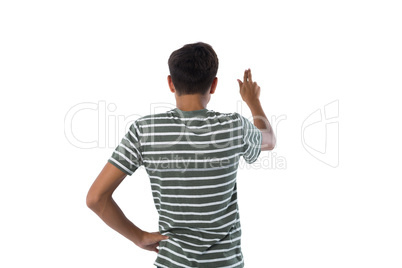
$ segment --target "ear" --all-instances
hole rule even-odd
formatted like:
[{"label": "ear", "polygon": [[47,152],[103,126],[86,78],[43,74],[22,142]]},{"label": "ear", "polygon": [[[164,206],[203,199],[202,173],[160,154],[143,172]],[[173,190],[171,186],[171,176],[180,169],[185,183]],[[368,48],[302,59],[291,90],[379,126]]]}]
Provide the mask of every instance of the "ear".
[{"label": "ear", "polygon": [[218,79],[219,78],[215,77],[211,85],[210,92],[210,94],[214,94],[215,91],[217,86],[218,80]]},{"label": "ear", "polygon": [[171,92],[173,93],[175,92],[175,88],[173,83],[172,80],[171,75],[168,75],[167,80],[168,80],[168,84]]}]

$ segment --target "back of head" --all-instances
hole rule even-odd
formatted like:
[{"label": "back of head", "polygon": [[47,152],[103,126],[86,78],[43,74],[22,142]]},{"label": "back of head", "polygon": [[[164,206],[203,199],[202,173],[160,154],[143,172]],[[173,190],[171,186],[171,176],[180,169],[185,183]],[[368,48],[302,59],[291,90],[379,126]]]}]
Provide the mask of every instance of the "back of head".
[{"label": "back of head", "polygon": [[207,93],[217,73],[219,63],[218,58],[214,50],[209,44],[198,42],[199,43],[188,44],[177,50],[172,53],[168,61],[170,74],[177,93],[179,96],[185,94],[203,94]]}]

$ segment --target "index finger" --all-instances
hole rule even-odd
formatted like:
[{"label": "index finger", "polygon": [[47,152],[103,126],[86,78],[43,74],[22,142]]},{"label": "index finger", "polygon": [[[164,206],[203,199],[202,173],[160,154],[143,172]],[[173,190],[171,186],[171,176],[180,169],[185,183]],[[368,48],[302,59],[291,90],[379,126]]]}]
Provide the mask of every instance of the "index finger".
[{"label": "index finger", "polygon": [[245,70],[244,75],[244,80],[243,81],[244,83],[247,82],[247,70]]}]

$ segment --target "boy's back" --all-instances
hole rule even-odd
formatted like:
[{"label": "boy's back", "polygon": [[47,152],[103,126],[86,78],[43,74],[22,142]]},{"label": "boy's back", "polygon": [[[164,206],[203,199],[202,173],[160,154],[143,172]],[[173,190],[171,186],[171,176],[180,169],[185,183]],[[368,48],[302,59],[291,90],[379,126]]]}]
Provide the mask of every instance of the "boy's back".
[{"label": "boy's back", "polygon": [[[247,119],[237,113],[221,113],[205,108],[217,86],[217,73],[219,62],[217,55],[210,45],[200,42],[186,45],[171,54],[168,61],[170,74],[167,78],[170,91],[175,94],[176,108],[160,113],[141,117],[135,121],[114,151],[105,166],[92,185],[87,196],[87,205],[112,228],[143,249],[159,253],[154,265],[165,268],[180,267],[243,267],[244,263],[240,243],[241,232],[237,202],[236,174],[241,155],[247,163],[254,163],[262,150],[272,150],[275,145],[275,136],[259,101],[260,87],[252,80],[251,69],[245,70],[243,82],[238,79],[240,94],[243,100],[249,107],[253,116],[254,125]],[[127,218],[112,197],[114,191],[127,175],[132,175],[141,164],[145,167],[150,179],[155,206],[159,214],[159,232],[148,232],[139,228]]]},{"label": "boy's back", "polygon": [[163,113],[144,116],[138,119],[131,125],[130,129],[108,161],[124,172],[131,175],[140,165],[144,165],[150,179],[155,206],[159,214],[159,232],[170,239],[159,241],[159,253],[154,265],[161,267],[244,267],[240,243],[241,230],[237,200],[236,174],[241,155],[247,163],[253,163],[261,153],[262,133],[250,121],[237,113],[221,113],[206,109],[185,111],[175,108]]}]

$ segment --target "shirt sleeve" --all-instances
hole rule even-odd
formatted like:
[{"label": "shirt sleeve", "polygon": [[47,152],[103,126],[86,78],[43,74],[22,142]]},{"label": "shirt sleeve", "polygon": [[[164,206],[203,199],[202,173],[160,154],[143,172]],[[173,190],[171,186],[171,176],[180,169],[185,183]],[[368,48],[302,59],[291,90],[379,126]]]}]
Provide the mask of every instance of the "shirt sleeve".
[{"label": "shirt sleeve", "polygon": [[257,159],[261,152],[262,138],[262,132],[252,123],[248,119],[241,115],[237,113],[240,118],[242,130],[242,134],[243,144],[242,151],[244,160],[249,164],[254,163]]},{"label": "shirt sleeve", "polygon": [[140,140],[140,133],[137,124],[136,120],[130,127],[128,131],[122,139],[119,145],[115,149],[108,161],[108,162],[112,164],[122,171],[131,176],[143,163]]}]

